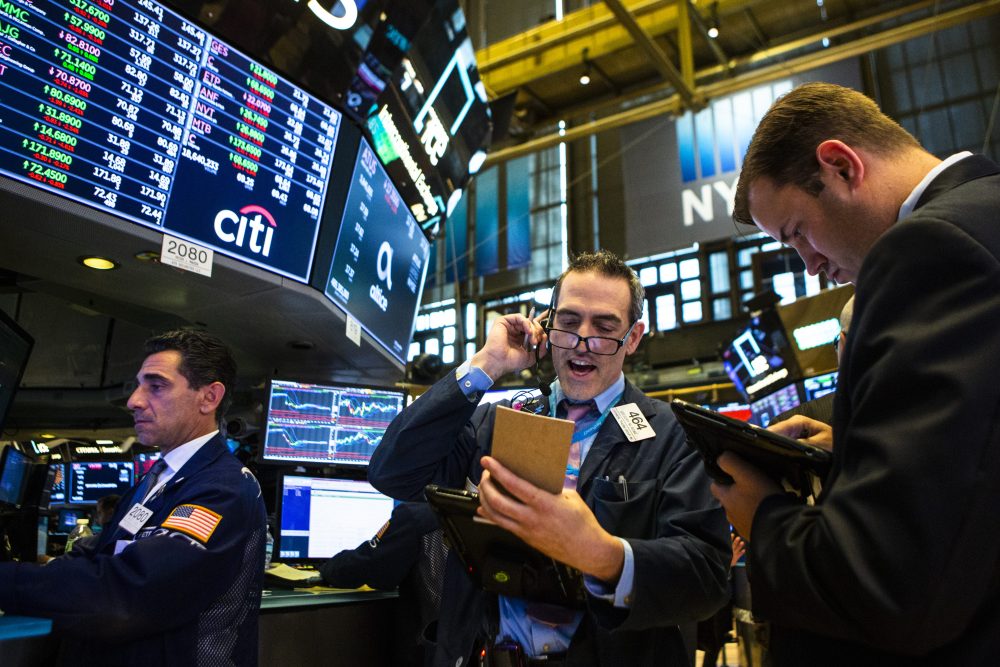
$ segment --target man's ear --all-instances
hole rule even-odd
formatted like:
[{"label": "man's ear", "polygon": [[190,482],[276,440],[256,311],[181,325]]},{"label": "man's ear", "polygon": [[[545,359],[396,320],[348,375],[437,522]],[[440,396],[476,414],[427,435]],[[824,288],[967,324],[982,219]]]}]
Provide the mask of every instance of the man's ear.
[{"label": "man's ear", "polygon": [[214,413],[220,404],[225,394],[226,390],[225,386],[220,382],[216,381],[206,385],[200,388],[201,398],[199,409],[203,414],[207,414]]},{"label": "man's ear", "polygon": [[640,342],[645,329],[645,324],[641,320],[636,322],[624,344],[625,352],[626,356],[633,354],[636,350]]},{"label": "man's ear", "polygon": [[816,149],[816,156],[820,169],[820,178],[827,184],[838,182],[847,185],[849,189],[854,190],[863,182],[865,174],[865,164],[858,152],[840,140],[827,140],[820,143]]}]

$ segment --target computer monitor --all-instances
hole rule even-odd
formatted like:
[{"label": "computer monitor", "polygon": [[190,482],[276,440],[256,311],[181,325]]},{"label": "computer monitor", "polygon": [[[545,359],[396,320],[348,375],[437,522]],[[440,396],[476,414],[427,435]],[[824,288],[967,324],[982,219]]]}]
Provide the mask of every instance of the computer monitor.
[{"label": "computer monitor", "polygon": [[86,462],[73,462],[68,465],[69,480],[68,489],[68,505],[95,505],[100,498],[113,494],[122,495],[130,489],[134,482],[134,464],[130,461],[90,461]]},{"label": "computer monitor", "polygon": [[58,535],[67,535],[76,527],[78,519],[88,517],[90,513],[83,509],[61,508],[56,515],[56,520],[49,523],[49,532]]},{"label": "computer monitor", "polygon": [[836,371],[829,373],[809,378],[803,379],[803,401],[810,401],[819,398],[836,390],[838,373]]},{"label": "computer monitor", "polygon": [[317,384],[275,379],[270,382],[265,437],[261,452],[261,460],[269,462],[356,466],[366,466],[389,424],[406,404],[406,392],[402,390],[363,386]]},{"label": "computer monitor", "polygon": [[49,463],[45,487],[49,492],[48,502],[49,506],[56,506],[65,504],[67,500],[67,489],[65,464],[61,463]]},{"label": "computer monitor", "polygon": [[296,474],[283,474],[279,481],[277,508],[278,529],[274,549],[276,560],[288,563],[314,563],[327,559],[344,550],[351,549],[370,539],[389,518],[395,501],[375,490],[368,481],[307,476]]},{"label": "computer monitor", "polygon": [[703,404],[703,407],[713,410],[728,417],[742,421],[750,421],[752,417],[752,412],[750,407],[747,403],[732,402],[727,403],[715,403]]},{"label": "computer monitor", "polygon": [[795,355],[788,341],[781,321],[772,309],[756,314],[743,329],[722,352],[723,365],[736,389],[751,402],[799,379],[801,375]]},{"label": "computer monitor", "polygon": [[24,496],[32,463],[28,456],[19,451],[12,445],[7,445],[0,454],[0,507],[15,508],[20,507],[24,502]]},{"label": "computer monitor", "polygon": [[750,421],[755,424],[766,428],[772,423],[777,415],[799,406],[801,402],[798,384],[793,383],[751,403],[752,416]]}]

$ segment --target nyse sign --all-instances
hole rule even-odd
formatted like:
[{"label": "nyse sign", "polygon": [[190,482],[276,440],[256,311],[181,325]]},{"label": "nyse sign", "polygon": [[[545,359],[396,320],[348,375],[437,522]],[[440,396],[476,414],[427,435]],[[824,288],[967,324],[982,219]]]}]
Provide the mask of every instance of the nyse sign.
[{"label": "nyse sign", "polygon": [[745,153],[758,122],[777,98],[805,81],[822,80],[856,88],[861,86],[860,71],[856,62],[846,61],[710,101],[708,107],[696,113],[687,113],[675,119],[659,118],[634,124],[622,129],[624,198],[627,254],[640,258],[689,246],[693,244],[731,237],[738,233],[732,219],[736,185]]}]

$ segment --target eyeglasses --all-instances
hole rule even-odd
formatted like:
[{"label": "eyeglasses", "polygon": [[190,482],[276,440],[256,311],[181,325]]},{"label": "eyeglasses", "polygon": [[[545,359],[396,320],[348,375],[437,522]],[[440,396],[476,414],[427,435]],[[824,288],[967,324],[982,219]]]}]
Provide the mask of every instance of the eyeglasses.
[{"label": "eyeglasses", "polygon": [[840,344],[842,340],[846,338],[846,331],[842,330],[835,336],[832,344],[835,352],[839,353]]},{"label": "eyeglasses", "polygon": [[599,355],[615,355],[621,348],[637,322],[633,322],[624,336],[620,339],[598,336],[583,337],[576,333],[564,330],[552,328],[546,329],[549,341],[553,346],[564,349],[576,349],[582,340],[587,351]]}]

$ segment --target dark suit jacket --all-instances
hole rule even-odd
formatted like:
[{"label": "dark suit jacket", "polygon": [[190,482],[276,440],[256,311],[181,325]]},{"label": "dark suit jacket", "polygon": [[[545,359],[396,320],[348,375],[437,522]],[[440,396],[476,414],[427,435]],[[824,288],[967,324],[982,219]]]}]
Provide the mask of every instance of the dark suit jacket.
[{"label": "dark suit jacket", "polygon": [[[654,439],[630,443],[613,417],[605,421],[583,463],[580,493],[602,526],[612,534],[629,540],[635,559],[635,586],[630,610],[616,609],[605,601],[591,598],[584,618],[570,645],[570,665],[654,665],[669,667],[689,664],[688,652],[677,625],[708,617],[725,603],[727,595],[727,574],[731,551],[725,514],[709,493],[709,481],[699,456],[685,445],[683,432],[665,403],[648,398],[628,382],[622,404],[635,402],[657,434]],[[402,412],[389,427],[371,461],[368,480],[382,492],[402,500],[419,500],[427,483],[463,488],[467,477],[478,484],[482,473],[480,457],[490,451],[496,405],[475,406],[461,391],[454,377],[449,374]],[[451,667],[470,656],[475,642],[495,631],[497,598],[478,590],[453,552],[449,555],[434,664]],[[622,497],[620,485],[611,481],[621,476],[628,480],[628,500]]]},{"label": "dark suit jacket", "polygon": [[[0,607],[7,611],[54,619],[54,632],[67,638],[63,654],[70,665],[122,665],[257,665],[257,623],[263,574],[265,511],[259,485],[251,473],[229,452],[220,435],[208,441],[145,506],[154,513],[129,546],[115,556],[115,542],[131,538],[118,524],[136,502],[134,486],[121,500],[115,515],[89,549],[77,550],[46,565],[0,563]],[[212,520],[196,525],[168,520],[176,508],[192,504],[220,517],[206,538]]]},{"label": "dark suit jacket", "polygon": [[803,507],[780,495],[765,500],[755,517],[749,554],[754,614],[775,623],[774,653],[780,664],[839,665],[984,665],[1000,655],[1000,531],[996,528],[1000,500],[1000,226],[1000,167],[981,157],[969,157],[948,168],[930,184],[912,215],[883,234],[866,259],[859,274],[852,328],[840,373],[834,413],[834,463],[816,507]]}]

